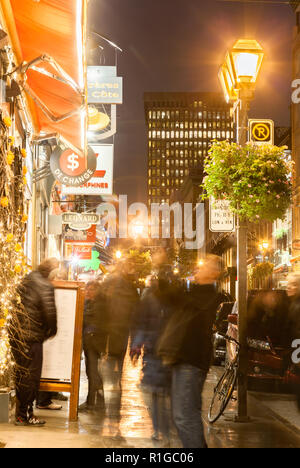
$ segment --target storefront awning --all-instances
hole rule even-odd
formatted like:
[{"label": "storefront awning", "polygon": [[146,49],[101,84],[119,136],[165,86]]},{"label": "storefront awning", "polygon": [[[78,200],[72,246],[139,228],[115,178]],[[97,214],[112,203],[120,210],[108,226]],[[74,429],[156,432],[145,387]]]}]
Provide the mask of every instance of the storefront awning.
[{"label": "storefront awning", "polygon": [[18,75],[29,102],[36,132],[40,134],[58,134],[76,148],[86,149],[86,103],[85,99],[86,93],[85,79],[86,75],[86,52],[85,48],[86,30],[86,18],[87,0],[0,0],[2,12],[18,63]]}]

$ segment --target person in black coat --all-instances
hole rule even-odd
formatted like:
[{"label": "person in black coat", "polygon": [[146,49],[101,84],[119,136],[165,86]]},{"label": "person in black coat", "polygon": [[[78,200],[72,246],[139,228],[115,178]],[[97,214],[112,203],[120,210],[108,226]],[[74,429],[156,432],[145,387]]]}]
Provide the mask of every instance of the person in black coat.
[{"label": "person in black coat", "polygon": [[47,340],[55,336],[57,332],[57,316],[54,291],[54,287],[48,278],[52,270],[59,268],[59,263],[57,259],[50,258],[46,260],[34,271],[24,278],[19,288],[19,293],[22,303],[16,306],[17,309],[15,319],[10,328],[10,340],[12,352],[16,365],[16,373],[15,380],[17,399],[15,422],[16,426],[23,426],[27,425],[36,426],[40,426],[46,423],[33,415],[33,402],[37,398],[40,382],[43,360],[43,343]]}]

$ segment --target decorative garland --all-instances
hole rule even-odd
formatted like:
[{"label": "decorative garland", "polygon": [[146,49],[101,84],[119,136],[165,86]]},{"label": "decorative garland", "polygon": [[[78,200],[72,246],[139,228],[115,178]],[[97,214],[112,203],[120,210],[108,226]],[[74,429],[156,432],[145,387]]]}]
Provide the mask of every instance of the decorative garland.
[{"label": "decorative garland", "polygon": [[203,187],[206,193],[203,198],[213,197],[217,199],[229,199],[232,211],[239,215],[241,219],[246,219],[252,222],[258,222],[262,220],[274,221],[278,219],[283,219],[291,203],[292,191],[292,185],[291,176],[293,163],[286,161],[284,153],[285,147],[278,147],[271,145],[256,146],[252,144],[248,144],[243,147],[235,143],[224,142],[214,142],[205,163],[205,170],[207,175],[204,180]]},{"label": "decorative garland", "polygon": [[8,135],[12,123],[10,118],[0,116],[0,386],[8,386],[10,382],[10,371],[13,364],[9,343],[8,328],[17,327],[14,311],[16,306],[20,308],[20,298],[17,289],[21,278],[26,272],[26,259],[23,252],[23,244],[25,239],[26,223],[28,218],[25,212],[24,193],[27,182],[26,177],[27,169],[23,163],[26,157],[26,150],[14,147],[14,138]]}]

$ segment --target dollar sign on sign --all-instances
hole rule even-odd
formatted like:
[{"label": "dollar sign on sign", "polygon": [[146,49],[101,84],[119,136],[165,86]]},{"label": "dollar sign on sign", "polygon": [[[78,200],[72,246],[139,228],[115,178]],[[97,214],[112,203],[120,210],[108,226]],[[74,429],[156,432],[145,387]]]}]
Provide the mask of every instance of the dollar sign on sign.
[{"label": "dollar sign on sign", "polygon": [[79,168],[79,164],[78,160],[79,156],[73,153],[72,154],[68,156],[68,163],[67,168],[71,170],[73,172],[77,169]]}]

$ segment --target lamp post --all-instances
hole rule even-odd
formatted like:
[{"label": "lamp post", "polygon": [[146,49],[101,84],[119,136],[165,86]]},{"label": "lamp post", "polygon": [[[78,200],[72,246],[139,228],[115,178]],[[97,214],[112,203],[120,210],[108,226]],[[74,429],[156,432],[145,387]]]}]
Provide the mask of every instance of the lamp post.
[{"label": "lamp post", "polygon": [[[236,127],[236,139],[238,144],[242,146],[246,144],[248,139],[248,114],[251,100],[254,98],[254,94],[256,83],[263,59],[264,55],[263,49],[256,40],[249,40],[243,39],[237,41],[233,47],[227,54],[219,73],[219,78],[222,86],[226,101],[234,103],[233,110]],[[247,345],[247,222],[238,218],[237,227],[237,247],[238,295],[237,299],[238,303],[239,319],[238,323],[239,341],[241,345],[241,349],[239,361],[238,384],[238,414],[236,420],[240,422],[248,421],[247,398],[247,370],[248,366]]]}]

